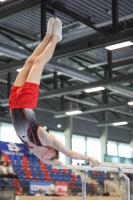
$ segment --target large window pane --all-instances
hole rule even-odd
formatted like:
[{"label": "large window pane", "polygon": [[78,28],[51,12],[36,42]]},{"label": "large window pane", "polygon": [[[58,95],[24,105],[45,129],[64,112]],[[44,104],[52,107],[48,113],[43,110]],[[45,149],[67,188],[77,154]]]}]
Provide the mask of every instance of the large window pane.
[{"label": "large window pane", "polygon": [[1,138],[0,136],[1,141],[6,142],[21,143],[22,143],[22,142],[17,135],[12,125],[4,123],[2,123],[1,130]]},{"label": "large window pane", "polygon": [[119,142],[118,149],[118,155],[121,157],[125,157],[130,158],[131,156],[131,150],[129,145],[128,144],[120,143]]},{"label": "large window pane", "polygon": [[101,143],[99,139],[92,138],[88,137],[90,138],[87,138],[87,155],[94,158],[99,159],[97,160],[101,161]]},{"label": "large window pane", "polygon": [[[58,141],[59,140],[65,147],[65,138],[64,133],[54,131],[50,130],[50,133],[56,137]],[[65,155],[61,153],[60,154],[60,158],[59,158],[64,164],[65,162]]]},{"label": "large window pane", "polygon": [[109,141],[108,140],[107,147],[107,153],[108,155],[117,156],[118,155],[117,150],[117,142]]},{"label": "large window pane", "polygon": [[[76,135],[73,135],[72,140],[72,150],[80,153],[85,155],[85,137]],[[72,164],[75,165],[77,165],[77,163],[81,164],[86,162],[83,160],[72,160]]]}]

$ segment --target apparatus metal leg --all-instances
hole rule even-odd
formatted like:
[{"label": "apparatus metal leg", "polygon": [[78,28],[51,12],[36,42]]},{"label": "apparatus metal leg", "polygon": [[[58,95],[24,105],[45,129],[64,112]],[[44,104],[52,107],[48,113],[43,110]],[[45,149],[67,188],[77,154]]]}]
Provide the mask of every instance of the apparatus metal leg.
[{"label": "apparatus metal leg", "polygon": [[87,172],[85,171],[84,173],[84,177],[82,179],[82,200],[86,200],[86,184]]},{"label": "apparatus metal leg", "polygon": [[130,180],[123,172],[122,175],[123,176],[125,180],[126,190],[126,200],[130,200]]},{"label": "apparatus metal leg", "polygon": [[119,174],[119,176],[124,178],[125,179],[126,193],[126,200],[130,200],[130,180],[125,174],[121,172],[121,168],[119,171],[120,171]]}]

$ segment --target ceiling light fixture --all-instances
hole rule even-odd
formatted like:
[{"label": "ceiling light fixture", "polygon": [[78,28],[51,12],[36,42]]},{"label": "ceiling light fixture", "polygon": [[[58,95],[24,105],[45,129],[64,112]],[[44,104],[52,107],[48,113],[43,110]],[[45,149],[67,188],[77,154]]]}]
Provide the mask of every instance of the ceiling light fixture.
[{"label": "ceiling light fixture", "polygon": [[133,101],[129,102],[126,104],[130,105],[133,105]]},{"label": "ceiling light fixture", "polygon": [[125,125],[129,123],[125,121],[121,122],[119,122],[113,123],[114,126]]},{"label": "ceiling light fixture", "polygon": [[22,68],[20,68],[15,71],[20,72]]},{"label": "ceiling light fixture", "polygon": [[133,43],[129,41],[125,41],[127,42],[124,42],[112,45],[108,46],[104,47],[109,50],[113,50],[125,47],[133,45]]},{"label": "ceiling light fixture", "polygon": [[83,90],[87,93],[96,92],[98,91],[105,90],[105,88],[101,86],[99,87],[98,87],[87,89]]},{"label": "ceiling light fixture", "polygon": [[74,110],[76,111],[69,111],[64,114],[68,115],[74,115],[82,113],[82,111],[78,110]]},{"label": "ceiling light fixture", "polygon": [[61,124],[59,124],[58,123],[57,128],[61,128]]}]

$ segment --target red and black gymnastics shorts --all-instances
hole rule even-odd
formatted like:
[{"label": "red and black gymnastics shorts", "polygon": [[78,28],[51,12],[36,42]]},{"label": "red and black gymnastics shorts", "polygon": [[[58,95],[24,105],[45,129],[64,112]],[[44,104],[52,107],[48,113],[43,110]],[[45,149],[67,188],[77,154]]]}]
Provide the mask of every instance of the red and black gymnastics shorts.
[{"label": "red and black gymnastics shorts", "polygon": [[42,145],[38,137],[38,133],[37,132],[40,125],[37,120],[35,116],[34,110],[37,104],[38,98],[39,89],[39,85],[34,83],[26,82],[25,83],[22,87],[16,86],[12,86],[9,98],[9,105],[12,122],[15,130],[20,139],[25,143],[29,140],[35,144],[39,146],[43,146]]},{"label": "red and black gymnastics shorts", "polygon": [[30,109],[34,110],[36,106],[38,101],[39,85],[34,83],[26,82],[25,82],[23,86],[19,87],[20,86],[12,86],[9,98],[9,104],[10,110],[17,108],[32,108]]}]

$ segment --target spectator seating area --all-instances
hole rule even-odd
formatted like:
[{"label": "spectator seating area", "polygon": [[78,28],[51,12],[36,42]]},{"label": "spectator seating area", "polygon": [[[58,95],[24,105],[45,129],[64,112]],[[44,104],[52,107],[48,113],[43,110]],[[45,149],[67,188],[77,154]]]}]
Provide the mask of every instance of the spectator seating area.
[{"label": "spectator seating area", "polygon": [[8,187],[16,187],[20,186],[19,180],[14,178],[12,179],[13,178],[8,178],[6,179],[0,178],[0,188],[1,186]]},{"label": "spectator seating area", "polygon": [[89,171],[88,173],[91,177],[92,179],[96,179],[97,181],[97,182],[101,183],[102,181],[103,183],[106,178],[106,175],[104,171]]},{"label": "spectator seating area", "polygon": [[[68,169],[52,169],[50,166],[46,165],[43,163],[37,158],[33,156],[26,158],[28,157],[22,156],[23,157],[19,156],[10,155],[12,156],[4,155],[5,160],[12,163],[13,168],[19,179],[8,179],[8,183],[4,183],[1,178],[0,181],[0,186],[5,186],[3,185],[10,186],[19,186],[19,185],[28,187],[29,183],[29,181],[47,181],[47,182],[55,180],[62,181],[67,181],[68,183],[69,188],[81,188],[82,186],[81,179],[80,175],[76,175],[72,173],[72,170]],[[88,171],[88,175],[95,177],[93,176],[97,176],[97,180],[102,183],[105,179],[105,173],[103,172]],[[86,187],[89,188],[95,189],[95,188],[94,184],[90,183],[91,184],[86,183]]]}]

